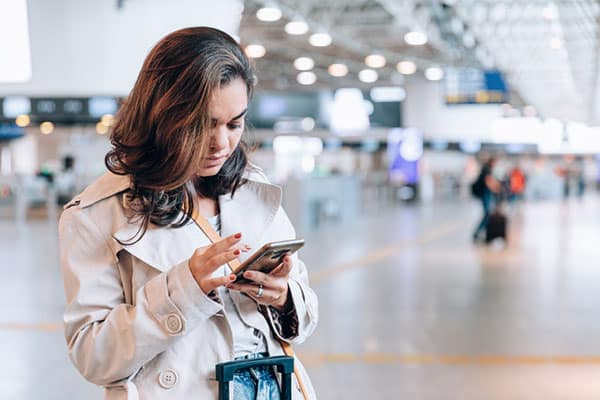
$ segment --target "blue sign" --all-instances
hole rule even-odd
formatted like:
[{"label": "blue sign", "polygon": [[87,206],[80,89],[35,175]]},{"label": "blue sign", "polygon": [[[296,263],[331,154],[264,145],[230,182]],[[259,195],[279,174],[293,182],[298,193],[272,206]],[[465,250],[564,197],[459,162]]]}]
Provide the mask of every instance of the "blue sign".
[{"label": "blue sign", "polygon": [[6,140],[18,138],[22,137],[25,133],[25,129],[13,124],[0,124],[0,140]]},{"label": "blue sign", "polygon": [[509,91],[507,86],[500,71],[494,70],[483,70],[472,68],[448,68],[445,74],[445,100],[447,104],[497,104],[509,102]]}]

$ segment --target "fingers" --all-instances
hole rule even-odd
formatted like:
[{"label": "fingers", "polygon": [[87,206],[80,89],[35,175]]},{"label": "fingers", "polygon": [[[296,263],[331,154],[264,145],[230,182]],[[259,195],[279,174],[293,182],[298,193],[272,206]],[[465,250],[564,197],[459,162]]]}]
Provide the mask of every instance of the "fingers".
[{"label": "fingers", "polygon": [[290,274],[293,265],[292,260],[290,255],[286,255],[284,258],[282,263],[272,271],[271,271],[270,275],[280,277],[286,276]]},{"label": "fingers", "polygon": [[217,242],[208,247],[205,253],[208,257],[212,257],[216,254],[225,252],[231,249],[240,243],[242,236],[241,232],[236,234],[228,236]]},{"label": "fingers", "polygon": [[224,276],[215,278],[205,279],[204,278],[202,288],[205,293],[208,293],[218,287],[223,286],[235,280],[235,275],[231,274]]},{"label": "fingers", "polygon": [[230,262],[238,257],[242,253],[242,249],[236,248],[234,250],[230,250],[216,255],[208,259],[205,264],[207,269],[214,271],[219,267]]},{"label": "fingers", "polygon": [[238,291],[247,295],[256,301],[262,304],[270,304],[277,301],[282,295],[282,290],[274,288],[269,288],[263,285],[263,291],[260,297],[257,297],[259,285],[253,284],[241,284],[231,283],[226,285],[227,288]]}]

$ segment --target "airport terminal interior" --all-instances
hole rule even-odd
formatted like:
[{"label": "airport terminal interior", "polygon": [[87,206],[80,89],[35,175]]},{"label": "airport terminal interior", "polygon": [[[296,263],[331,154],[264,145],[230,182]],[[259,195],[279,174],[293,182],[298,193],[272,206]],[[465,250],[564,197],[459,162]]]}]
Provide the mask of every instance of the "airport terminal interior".
[{"label": "airport terminal interior", "polygon": [[104,399],[105,390],[82,377],[69,358],[63,318],[66,302],[57,229],[64,206],[106,171],[105,155],[111,148],[111,135],[147,54],[162,37],[181,28],[206,25],[228,32],[240,45],[255,68],[255,88],[248,110],[243,138],[250,150],[250,160],[270,182],[282,188],[282,204],[304,246],[299,252],[319,302],[319,321],[314,333],[294,349],[307,370],[319,399],[579,400],[600,398],[600,245],[600,34],[600,2],[594,0],[143,0],[0,0],[0,271],[0,400]]}]

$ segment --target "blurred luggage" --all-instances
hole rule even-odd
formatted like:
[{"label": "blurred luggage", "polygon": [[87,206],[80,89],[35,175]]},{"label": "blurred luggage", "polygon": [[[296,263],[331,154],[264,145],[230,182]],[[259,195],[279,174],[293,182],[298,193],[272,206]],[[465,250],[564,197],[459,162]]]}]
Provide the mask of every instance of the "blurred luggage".
[{"label": "blurred luggage", "polygon": [[488,222],[486,228],[486,243],[491,243],[494,239],[501,238],[506,242],[507,238],[507,217],[500,207],[498,207],[489,215]]}]

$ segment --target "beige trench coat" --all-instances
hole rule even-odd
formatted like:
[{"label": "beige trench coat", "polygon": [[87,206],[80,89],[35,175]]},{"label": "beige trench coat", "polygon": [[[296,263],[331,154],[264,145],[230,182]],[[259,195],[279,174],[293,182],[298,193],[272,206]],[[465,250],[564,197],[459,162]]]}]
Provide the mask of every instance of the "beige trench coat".
[{"label": "beige trench coat", "polygon": [[[66,206],[59,225],[61,261],[67,304],[64,316],[65,332],[70,358],[81,374],[89,381],[105,387],[105,399],[217,399],[215,364],[233,359],[233,347],[231,330],[222,305],[205,295],[194,280],[188,266],[188,260],[196,248],[209,245],[209,240],[193,222],[179,229],[150,228],[138,243],[120,245],[135,235],[138,226],[128,221],[122,194],[131,185],[128,177],[106,173]],[[257,250],[265,242],[295,238],[295,232],[281,205],[281,189],[268,183],[261,175],[253,173],[246,184],[240,187],[234,196],[226,195],[219,198],[223,236],[243,231],[243,240]],[[318,302],[315,294],[309,286],[307,270],[295,254],[289,286],[299,323],[298,335],[292,338],[281,338],[270,315],[266,318],[258,312],[256,303],[246,295],[231,291],[243,321],[265,334],[270,355],[283,355],[281,347],[274,335],[293,344],[302,343],[314,330],[318,320]],[[300,362],[296,360],[311,399],[316,397],[309,379]],[[302,399],[296,382],[293,386],[293,399]]]}]

